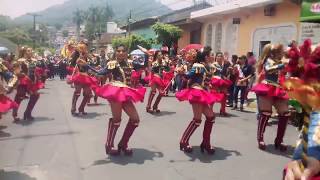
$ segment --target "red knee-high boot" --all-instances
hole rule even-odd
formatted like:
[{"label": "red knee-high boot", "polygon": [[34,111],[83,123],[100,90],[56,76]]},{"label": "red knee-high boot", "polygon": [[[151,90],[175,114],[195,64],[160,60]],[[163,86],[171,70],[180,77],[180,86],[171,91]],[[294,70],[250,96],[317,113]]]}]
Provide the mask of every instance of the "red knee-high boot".
[{"label": "red knee-high boot", "polygon": [[146,110],[148,113],[152,113],[151,106],[153,99],[156,93],[156,91],[150,91],[150,92],[147,105]]},{"label": "red knee-high boot", "polygon": [[90,100],[91,98],[91,96],[84,96],[82,101],[80,105],[78,110],[79,112],[80,113],[84,115],[86,115],[87,114],[84,109],[85,109],[85,107]]},{"label": "red knee-high boot", "polygon": [[215,122],[215,117],[206,117],[206,120],[204,125],[203,136],[203,140],[200,146],[202,154],[206,150],[208,154],[214,154],[215,150],[213,146],[211,146],[210,139],[211,134],[213,125]]},{"label": "red knee-high boot", "polygon": [[193,149],[192,148],[189,144],[189,140],[191,136],[194,132],[199,126],[201,122],[201,119],[193,119],[189,124],[187,128],[184,132],[182,137],[180,141],[180,150],[181,150],[188,153],[192,152]]},{"label": "red knee-high boot", "polygon": [[227,95],[225,94],[223,94],[223,97],[221,101],[220,115],[225,116],[229,115],[226,113],[226,105]]},{"label": "red knee-high boot", "polygon": [[31,116],[33,115],[31,115],[35,105],[37,102],[40,96],[39,94],[33,94],[29,96],[31,97],[30,98],[26,109],[24,113],[24,120],[34,120],[34,117]]},{"label": "red knee-high boot", "polygon": [[260,113],[258,117],[258,122],[257,137],[258,145],[259,149],[264,150],[265,150],[266,146],[264,140],[264,134],[268,121],[270,117],[270,115],[265,115],[267,114]]},{"label": "red knee-high boot", "polygon": [[18,104],[18,108],[13,109],[12,114],[13,118],[15,122],[20,120],[18,117],[18,112],[20,105],[24,98],[25,97],[23,97],[16,95],[14,101]]},{"label": "red knee-high boot", "polygon": [[157,113],[160,113],[160,109],[159,111],[158,106],[163,96],[160,92],[159,95],[157,97],[153,106],[153,111]]},{"label": "red knee-high boot", "polygon": [[113,155],[118,155],[120,154],[119,150],[115,149],[114,146],[114,140],[118,129],[120,125],[120,121],[119,123],[114,123],[112,117],[111,119],[110,117],[108,126],[107,139],[105,144],[105,148],[106,154]]},{"label": "red knee-high boot", "polygon": [[13,109],[12,115],[14,119],[14,123],[15,122],[20,120],[20,118],[18,118],[18,111],[21,103],[24,99],[26,94],[26,88],[22,86],[18,86],[17,89],[17,90],[14,100],[19,106],[18,108]]},{"label": "red knee-high boot", "polygon": [[118,149],[121,151],[123,151],[125,155],[132,155],[133,153],[132,149],[128,148],[128,144],[129,140],[133,133],[136,128],[137,126],[138,128],[138,123],[133,122],[135,121],[129,120],[129,122],[128,122],[126,127],[124,131],[124,133],[118,145]]},{"label": "red knee-high boot", "polygon": [[278,125],[277,134],[276,138],[274,142],[275,148],[281,150],[279,151],[283,151],[283,152],[287,150],[287,146],[284,144],[283,143],[283,138],[285,134],[286,129],[289,118],[289,116],[284,115],[280,115],[278,119]]},{"label": "red knee-high boot", "polygon": [[80,95],[75,93],[74,93],[72,98],[71,113],[72,115],[76,115],[76,106],[78,99]]},{"label": "red knee-high boot", "polygon": [[98,99],[98,96],[96,94],[94,97],[94,103],[97,104],[98,102],[97,103]]}]

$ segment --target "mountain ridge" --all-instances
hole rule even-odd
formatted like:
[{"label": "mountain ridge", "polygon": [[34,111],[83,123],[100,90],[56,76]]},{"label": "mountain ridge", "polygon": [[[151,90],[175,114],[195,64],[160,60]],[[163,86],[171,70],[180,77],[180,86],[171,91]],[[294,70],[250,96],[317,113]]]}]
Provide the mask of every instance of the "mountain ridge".
[{"label": "mountain ridge", "polygon": [[[57,23],[67,23],[72,21],[73,13],[77,8],[84,10],[88,9],[91,6],[95,6],[104,7],[108,4],[112,7],[115,14],[114,20],[121,21],[126,20],[129,15],[131,9],[132,11],[132,19],[136,20],[146,17],[154,16],[171,12],[172,10],[160,2],[156,0],[137,0],[133,1],[129,0],[90,0],[92,1],[84,0],[68,0],[62,4],[58,4],[50,7],[46,9],[35,13],[41,15],[40,17],[37,17],[37,21],[42,23],[46,23],[50,25],[53,25]],[[33,18],[28,15],[23,15],[14,19],[16,23],[32,22]],[[123,5],[126,4],[126,6]]]}]

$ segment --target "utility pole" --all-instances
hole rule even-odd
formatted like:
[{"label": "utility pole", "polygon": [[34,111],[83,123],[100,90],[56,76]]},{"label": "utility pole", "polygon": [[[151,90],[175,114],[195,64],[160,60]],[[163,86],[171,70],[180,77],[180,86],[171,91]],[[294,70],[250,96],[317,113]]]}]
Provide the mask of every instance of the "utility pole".
[{"label": "utility pole", "polygon": [[128,34],[130,37],[131,31],[131,26],[132,14],[132,10],[130,10],[130,13],[128,19]]},{"label": "utility pole", "polygon": [[27,15],[33,16],[33,49],[35,49],[36,35],[36,17],[41,16],[41,15],[33,13],[27,13]]},{"label": "utility pole", "polygon": [[[106,17],[106,27],[105,30],[107,34],[108,32],[108,17]],[[107,12],[108,10],[108,0],[106,0],[106,15],[109,13]]]}]

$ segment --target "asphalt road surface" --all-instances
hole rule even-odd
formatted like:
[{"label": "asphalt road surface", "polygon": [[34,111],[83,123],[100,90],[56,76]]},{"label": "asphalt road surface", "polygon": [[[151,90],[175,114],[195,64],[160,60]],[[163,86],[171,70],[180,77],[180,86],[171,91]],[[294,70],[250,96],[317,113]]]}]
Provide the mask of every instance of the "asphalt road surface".
[{"label": "asphalt road surface", "polygon": [[[157,115],[152,115],[145,112],[146,101],[137,105],[141,120],[141,124],[136,130],[129,144],[134,149],[134,155],[130,157],[109,157],[105,155],[104,146],[106,135],[107,120],[111,117],[109,103],[105,100],[99,99],[100,105],[87,107],[88,116],[84,117],[73,117],[70,113],[71,98],[73,91],[63,80],[48,81],[45,89],[41,90],[41,96],[33,115],[37,118],[32,122],[26,122],[18,124],[12,123],[11,113],[6,114],[0,122],[0,180],[128,180],[150,179],[158,180],[281,180],[283,167],[290,159],[293,149],[292,145],[285,154],[273,149],[273,143],[276,133],[276,120],[266,129],[265,138],[267,145],[267,151],[262,151],[257,148],[256,137],[256,113],[252,111],[244,112],[227,110],[233,115],[229,117],[217,117],[213,130],[211,141],[216,148],[216,153],[212,156],[200,153],[200,147],[203,125],[199,127],[191,138],[190,144],[194,146],[194,153],[186,154],[179,150],[179,140],[184,130],[192,117],[191,106],[186,102],[178,102],[174,96],[164,98],[160,104],[161,114]],[[294,145],[298,134],[295,128],[290,125],[287,130],[285,140],[286,144]],[[124,114],[122,124],[118,132],[115,143],[119,141],[128,118]],[[22,116],[26,101],[23,102],[20,114]],[[219,105],[215,105],[215,111],[218,112]]]}]

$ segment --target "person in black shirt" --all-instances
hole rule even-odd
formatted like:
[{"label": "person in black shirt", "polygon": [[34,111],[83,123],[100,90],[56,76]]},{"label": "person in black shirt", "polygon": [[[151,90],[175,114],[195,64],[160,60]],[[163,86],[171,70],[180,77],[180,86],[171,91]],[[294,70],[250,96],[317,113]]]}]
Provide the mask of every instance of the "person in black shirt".
[{"label": "person in black shirt", "polygon": [[243,111],[243,106],[245,99],[246,91],[249,81],[249,80],[254,74],[254,72],[252,66],[247,63],[247,59],[246,56],[241,56],[239,59],[237,67],[239,74],[238,72],[238,77],[236,81],[236,84],[234,92],[234,100],[235,104],[233,108],[233,109],[237,109],[238,98],[238,94],[240,90],[241,92],[240,103],[240,110]]},{"label": "person in black shirt", "polygon": [[59,72],[60,80],[64,80],[66,78],[67,74],[67,61],[68,60],[64,59],[60,61],[59,64]]}]

